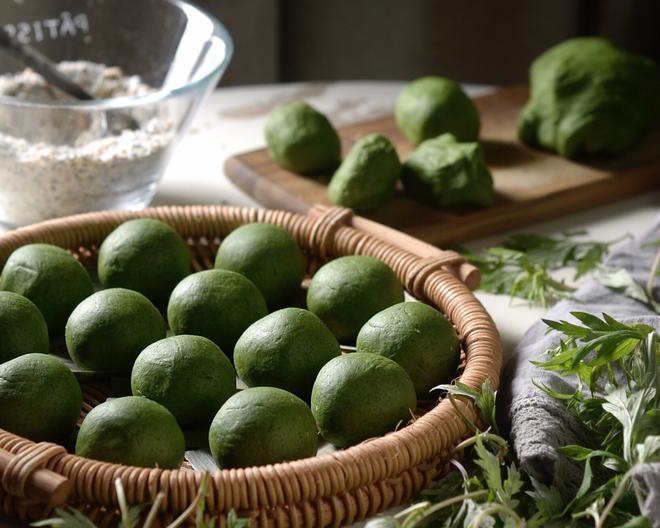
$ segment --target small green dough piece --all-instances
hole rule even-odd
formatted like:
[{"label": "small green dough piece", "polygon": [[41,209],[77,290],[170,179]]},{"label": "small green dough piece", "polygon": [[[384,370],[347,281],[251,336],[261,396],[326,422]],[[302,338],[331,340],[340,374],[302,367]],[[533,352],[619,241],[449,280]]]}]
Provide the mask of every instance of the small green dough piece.
[{"label": "small green dough piece", "polygon": [[306,260],[296,241],[290,233],[277,225],[265,223],[251,223],[239,227],[230,233],[222,242],[216,256],[215,268],[233,271],[244,275],[258,287],[271,309],[283,306],[300,292],[306,266]]},{"label": "small green dough piece", "polygon": [[68,352],[74,362],[84,368],[96,371],[130,372],[136,359],[142,350],[151,344],[165,337],[166,331],[164,319],[156,307],[144,296],[137,292],[121,288],[113,288],[97,292],[78,305],[71,315],[66,326],[65,336]]},{"label": "small green dough piece", "polygon": [[241,335],[251,324],[268,314],[267,305],[257,286],[244,276],[232,271],[215,269],[194,273],[183,280],[173,291],[168,306],[167,312],[170,328],[174,334],[188,334],[206,337],[218,345],[229,358],[233,357],[234,346]]},{"label": "small green dough piece", "polygon": [[265,135],[268,148],[270,154],[277,164],[286,169],[303,174],[316,173],[333,170],[339,164],[341,157],[341,147],[338,134],[324,114],[319,112],[303,100],[280,106],[271,112],[265,126]]},{"label": "small green dough piece", "polygon": [[13,252],[4,266],[0,280],[0,290],[11,291],[27,297],[38,307],[45,319],[51,335],[61,335],[70,314],[79,303],[94,292],[93,284],[91,278],[83,266],[70,254],[64,249],[49,244],[32,244],[21,247]]},{"label": "small green dough piece", "polygon": [[82,423],[78,434],[75,451],[78,456],[119,464],[150,468],[173,469],[179,468],[185,454],[185,442],[183,434],[174,417],[165,407],[147,398],[135,396],[127,396],[106,401],[92,409]]},{"label": "small green dough piece", "polygon": [[480,118],[472,100],[467,96],[456,82],[446,78],[435,76],[429,76],[415,80],[405,87],[397,99],[395,109],[395,117],[397,125],[412,143],[417,145],[426,140],[445,133],[451,133],[460,141],[468,142],[477,140],[480,128]]},{"label": "small green dough piece", "polygon": [[523,110],[519,122],[519,136],[526,143],[555,151],[562,156],[573,158],[583,155],[617,155],[639,142],[651,128],[657,124],[660,117],[660,68],[650,60],[617,48],[607,40],[595,37],[582,37],[565,41],[546,51],[533,62],[530,71],[531,96]]},{"label": "small green dough piece", "polygon": [[159,403],[168,409],[174,416],[182,428],[187,428],[208,426],[222,404],[236,392],[236,375],[231,362],[215,343],[204,337],[189,335],[178,335],[169,337],[153,343],[142,351],[136,360],[131,373],[131,386],[133,395],[146,397]]},{"label": "small green dough piece", "polygon": [[333,203],[354,209],[358,211],[368,211],[378,208],[391,199],[401,172],[401,165],[396,151],[389,139],[380,134],[371,134],[362,138],[355,143],[330,182],[328,189],[329,198]]},{"label": "small green dough piece", "polygon": [[451,382],[456,373],[460,358],[460,344],[456,332],[449,321],[435,308],[419,302],[403,302],[390,307],[373,316],[362,328],[357,338],[356,347],[358,352],[374,353],[390,358],[402,366],[410,376],[415,386],[418,398],[427,399],[431,397],[429,391],[439,384]]},{"label": "small green dough piece", "polygon": [[0,291],[0,364],[22,355],[30,353],[48,354],[49,350],[49,338],[47,325],[37,306],[28,299],[16,293]]},{"label": "small green dough piece", "polygon": [[450,134],[445,134],[439,137],[425,141],[415,150],[404,164],[402,174],[402,179],[405,191],[414,198],[438,208],[473,205],[478,206],[490,206],[493,201],[493,178],[485,162],[482,147],[477,143],[460,143]]},{"label": "small green dough piece", "polygon": [[298,397],[282,389],[271,387],[256,387],[242,390],[227,400],[218,412],[212,423],[209,433],[209,445],[214,458],[221,468],[233,468],[257,466],[311,457],[316,454],[318,445],[318,434],[316,424],[309,407]]},{"label": "small green dough piece", "polygon": [[179,234],[170,226],[157,220],[144,218],[129,221],[122,224],[109,234],[100,246],[98,260],[98,275],[101,283],[106,287],[120,287],[134,290],[144,295],[156,304],[166,303],[173,288],[190,272],[191,258],[185,242]]},{"label": "small green dough piece", "polygon": [[65,442],[72,431],[80,413],[82,402],[82,395],[80,387],[75,377],[62,360],[50,355],[33,353],[18,357],[0,365],[0,427],[17,435],[26,437],[34,441]]},{"label": "small green dough piece", "polygon": [[301,308],[289,307],[274,312],[254,323],[246,330],[236,344],[234,355],[234,359],[238,376],[249,386],[271,386],[285,389],[308,402],[314,381],[320,369],[330,360],[340,354],[340,348],[336,338],[323,322],[314,314]]},{"label": "small green dough piece", "polygon": [[340,342],[352,344],[364,323],[379,311],[404,300],[403,286],[394,272],[383,261],[367,256],[345,256],[331,261],[320,268],[313,277],[307,293],[307,308],[317,315],[330,329]]}]

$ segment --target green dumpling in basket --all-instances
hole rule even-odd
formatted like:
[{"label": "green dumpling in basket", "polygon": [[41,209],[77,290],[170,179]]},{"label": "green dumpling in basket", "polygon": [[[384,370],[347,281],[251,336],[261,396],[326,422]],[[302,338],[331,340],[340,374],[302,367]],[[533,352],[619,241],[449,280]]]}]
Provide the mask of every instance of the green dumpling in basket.
[{"label": "green dumpling in basket", "polygon": [[78,456],[119,464],[151,468],[178,469],[183,460],[185,447],[184,436],[174,417],[165,407],[147,398],[136,396],[127,396],[106,401],[92,409],[81,424],[76,443],[75,452]]},{"label": "green dumpling in basket", "polygon": [[0,428],[35,441],[65,442],[72,431],[79,416],[82,403],[81,389],[75,377],[62,360],[52,355],[37,353],[29,353],[13,359],[0,365]]},{"label": "green dumpling in basket", "polygon": [[222,242],[216,255],[215,268],[240,273],[254,283],[261,292],[270,310],[287,304],[300,290],[306,267],[306,259],[293,236],[286,230],[274,224],[256,222],[240,226],[229,234]]},{"label": "green dumpling in basket", "polygon": [[418,302],[403,302],[381,311],[368,320],[359,332],[356,343],[357,351],[378,354],[393,360],[402,366],[410,376],[415,386],[418,398],[423,399],[431,398],[429,391],[439,384],[450,383],[455,375],[460,359],[460,343],[456,332],[449,321],[437,310],[429,305]]},{"label": "green dumpling in basket", "polygon": [[29,244],[16,249],[5,263],[0,280],[0,290],[9,291],[22,295],[34,303],[43,315],[51,335],[61,335],[70,314],[78,304],[94,292],[94,288],[91,278],[83,266],[67,250],[48,244]]},{"label": "green dumpling in basket", "polygon": [[165,304],[175,286],[190,273],[191,257],[186,244],[182,237],[171,227],[163,222],[153,219],[141,218],[124,222],[108,235],[99,248],[98,263],[98,276],[104,286],[110,288],[126,288],[141,293],[156,304]]},{"label": "green dumpling in basket", "polygon": [[345,344],[353,344],[363,324],[376,313],[392,305],[404,301],[404,289],[396,274],[381,260],[367,256],[351,255],[335,259],[322,266],[313,277],[307,293],[307,308],[319,317],[335,335],[339,341]]},{"label": "green dumpling in basket", "polygon": [[298,397],[284,390],[273,387],[256,387],[243,390],[228,399],[215,416],[209,431],[209,444],[213,457],[221,468],[234,468],[264,465],[310,457],[316,455],[318,444],[318,434],[316,424],[308,406]]},{"label": "green dumpling in basket", "polygon": [[337,357],[328,362],[320,371],[313,386],[311,400],[311,409],[323,437],[336,447],[347,447],[371,438],[380,436],[406,425],[413,415],[417,402],[414,385],[405,370],[393,360],[380,355],[355,352]]}]

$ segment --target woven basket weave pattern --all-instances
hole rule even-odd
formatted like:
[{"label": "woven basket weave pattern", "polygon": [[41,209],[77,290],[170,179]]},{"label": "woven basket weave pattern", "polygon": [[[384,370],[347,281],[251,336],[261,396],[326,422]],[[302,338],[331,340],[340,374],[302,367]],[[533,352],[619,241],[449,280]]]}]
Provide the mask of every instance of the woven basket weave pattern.
[{"label": "woven basket weave pattern", "polygon": [[[216,206],[158,207],[139,212],[100,212],[56,220],[8,233],[0,238],[0,265],[19,246],[35,242],[50,243],[69,249],[83,261],[93,262],[98,244],[120,223],[134,217],[151,217],[167,222],[189,241],[196,270],[212,267],[218,241],[242,223],[269,222],[282,226],[292,234],[309,257],[312,271],[327,259],[345,255],[369,255],[383,260],[394,270],[409,292],[443,311],[458,330],[467,359],[460,381],[477,389],[488,378],[496,388],[502,361],[499,338],[491,318],[465,284],[447,270],[462,264],[460,256],[452,252],[439,252],[437,257],[425,257],[382,240],[352,226],[352,213],[347,209],[317,207],[306,216],[282,211]],[[207,511],[218,516],[218,525],[224,526],[226,513],[234,509],[242,516],[250,516],[256,526],[338,526],[351,523],[403,502],[450,468],[447,459],[454,445],[471,432],[448,400],[444,400],[427,413],[399,431],[329,455],[269,466],[218,471],[213,477],[207,498]],[[115,523],[116,498],[113,480],[121,478],[129,504],[152,502],[159,491],[167,493],[160,521],[171,521],[193,501],[204,475],[185,469],[175,471],[129,467],[78,458],[51,444],[40,444],[38,455],[30,454],[36,444],[0,430],[0,448],[21,456],[21,460],[4,471],[0,489],[0,507],[5,513],[23,519],[37,519],[48,513],[49,507],[25,491],[26,478],[40,465],[67,477],[74,485],[69,501],[103,527]],[[105,397],[102,386],[87,386],[83,414]],[[470,402],[456,401],[470,420],[477,420],[475,409]]]}]

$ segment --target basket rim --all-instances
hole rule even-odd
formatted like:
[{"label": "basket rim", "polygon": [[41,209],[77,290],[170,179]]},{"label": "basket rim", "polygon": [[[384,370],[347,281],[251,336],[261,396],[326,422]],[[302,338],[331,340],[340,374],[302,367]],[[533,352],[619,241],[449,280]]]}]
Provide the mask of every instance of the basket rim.
[{"label": "basket rim", "polygon": [[[0,268],[15,248],[30,242],[53,243],[74,251],[87,246],[95,239],[97,244],[117,225],[132,218],[157,218],[171,225],[185,238],[196,232],[200,238],[215,232],[217,237],[241,224],[260,221],[278,224],[291,232],[306,251],[326,257],[357,243],[357,254],[370,254],[385,261],[396,258],[405,260],[413,278],[398,276],[417,300],[421,296],[443,311],[458,329],[466,359],[465,369],[459,380],[478,389],[488,377],[495,388],[498,384],[502,360],[501,347],[496,327],[484,307],[461,281],[442,269],[428,269],[428,260],[362,232],[351,224],[352,214],[338,214],[338,207],[319,215],[218,205],[202,206],[169,206],[149,208],[135,212],[109,211],[88,213],[47,221],[0,235]],[[295,496],[309,502],[348,492],[389,479],[438,457],[442,458],[470,431],[449,400],[444,399],[422,416],[401,429],[345,449],[319,456],[271,465],[237,469],[222,469],[212,475],[219,504],[275,508],[289,504],[286,496]],[[199,485],[204,472],[185,469],[170,470],[124,466],[61,453],[47,462],[46,466],[74,480],[74,496],[83,501],[94,495],[102,496],[96,504],[117,505],[114,493],[108,486],[108,475],[121,478],[125,487],[133,485],[142,489],[129,495],[140,496],[154,492],[154,483],[177,482],[189,489],[191,484]],[[34,443],[8,432],[0,447],[11,444],[14,452],[20,452]],[[452,306],[453,315],[438,306],[436,295],[458,298]],[[467,417],[476,421],[477,414],[472,403],[458,398],[458,403]],[[227,485],[241,487],[241,497],[220,497]],[[88,489],[95,478],[101,478],[106,489],[96,494]],[[182,510],[186,502],[184,496],[168,500],[171,509]],[[289,490],[296,483],[309,491]],[[422,266],[427,272],[419,273]]]}]

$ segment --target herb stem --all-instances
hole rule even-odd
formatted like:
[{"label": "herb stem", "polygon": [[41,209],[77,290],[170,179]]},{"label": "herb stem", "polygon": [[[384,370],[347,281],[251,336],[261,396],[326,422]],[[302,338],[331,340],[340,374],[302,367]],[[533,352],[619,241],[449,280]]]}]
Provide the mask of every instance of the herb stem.
[{"label": "herb stem", "polygon": [[660,268],[660,249],[656,254],[655,258],[651,267],[651,271],[648,278],[646,286],[646,290],[648,295],[651,300],[653,300],[653,286],[659,270]]},{"label": "herb stem", "polygon": [[432,504],[428,501],[425,501],[418,503],[411,506],[394,515],[394,519],[398,520],[402,519],[415,512],[421,509],[427,508]]},{"label": "herb stem", "polygon": [[467,439],[462,441],[453,448],[452,453],[453,454],[459,451],[461,451],[477,442],[479,437],[480,438],[487,441],[491,441],[499,446],[501,451],[505,453],[508,451],[508,445],[507,441],[500,436],[491,433],[483,432],[485,433],[480,433]]},{"label": "herb stem", "polygon": [[165,495],[161,490],[157,495],[144,522],[143,528],[150,528],[156,519],[160,509],[162,503],[165,499]]},{"label": "herb stem", "polygon": [[448,398],[452,406],[459,415],[465,422],[476,434],[480,434],[480,429],[475,425],[473,421],[468,418],[465,414],[462,409],[460,409],[453,395],[449,392]]},{"label": "herb stem", "polygon": [[470,492],[441,501],[426,510],[417,520],[416,525],[420,524],[432,515],[445,508],[457,503],[484,496],[488,494],[488,490],[477,490],[479,491]]},{"label": "herb stem", "polygon": [[601,512],[595,528],[603,528],[606,519],[627,488],[628,482],[632,476],[633,468],[630,468],[623,476],[609,501]]},{"label": "herb stem", "polygon": [[500,504],[492,504],[492,505],[480,511],[480,512],[469,524],[468,528],[480,528],[481,524],[485,517],[493,513],[503,513],[509,516],[515,521],[517,527],[524,528],[525,524],[524,522],[516,512],[507,506]]},{"label": "herb stem", "polygon": [[198,503],[205,497],[206,493],[206,483],[208,478],[208,474],[204,472],[202,483],[199,488],[195,498],[189,506],[170,524],[165,528],[177,528],[185,522],[190,515],[194,512],[197,507]]},{"label": "herb stem", "polygon": [[121,514],[122,524],[123,528],[132,528],[132,522],[128,504],[127,503],[123,486],[120,478],[116,478],[114,482],[117,498],[118,503]]}]

